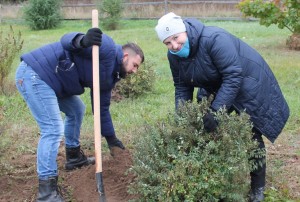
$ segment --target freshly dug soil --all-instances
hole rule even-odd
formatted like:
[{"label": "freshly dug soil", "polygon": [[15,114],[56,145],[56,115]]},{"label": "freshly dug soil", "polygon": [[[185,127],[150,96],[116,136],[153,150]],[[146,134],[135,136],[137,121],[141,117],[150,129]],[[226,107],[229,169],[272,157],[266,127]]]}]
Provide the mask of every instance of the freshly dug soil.
[{"label": "freshly dug soil", "polygon": [[[38,190],[38,180],[36,172],[36,155],[23,155],[22,158],[12,159],[11,165],[13,166],[11,169],[5,168],[5,165],[1,165],[1,169],[6,169],[6,175],[0,176],[0,202],[15,201],[35,201]],[[105,194],[107,202],[118,202],[127,201],[136,197],[128,193],[128,185],[133,181],[134,177],[133,175],[126,172],[132,164],[132,160],[130,152],[127,150],[118,149],[114,151],[115,155],[113,157],[108,154],[103,157],[103,172],[102,170],[104,184]],[[93,165],[85,167],[69,172],[64,171],[65,155],[61,150],[58,157],[59,173],[59,183],[65,200],[75,202],[86,202],[99,201],[99,195],[96,188],[95,171],[95,166]]]}]

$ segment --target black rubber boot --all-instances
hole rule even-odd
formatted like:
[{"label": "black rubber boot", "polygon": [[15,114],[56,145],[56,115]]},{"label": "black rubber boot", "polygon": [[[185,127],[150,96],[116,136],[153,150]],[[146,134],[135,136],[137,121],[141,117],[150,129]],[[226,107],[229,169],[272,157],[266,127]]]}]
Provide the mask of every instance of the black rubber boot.
[{"label": "black rubber boot", "polygon": [[252,190],[251,189],[249,200],[251,202],[262,202],[264,199],[264,187],[259,187],[261,188],[256,188]]},{"label": "black rubber boot", "polygon": [[39,180],[39,190],[37,200],[37,202],[62,202],[64,201],[58,186],[57,185],[57,177],[52,177],[47,180]]},{"label": "black rubber boot", "polygon": [[254,128],[253,129],[254,134],[252,138],[258,142],[258,148],[256,149],[260,150],[260,153],[263,152],[262,154],[253,157],[251,160],[254,160],[257,166],[257,168],[251,172],[250,171],[251,181],[251,188],[249,200],[251,202],[260,202],[264,200],[264,194],[266,174],[266,154],[265,145],[262,136],[262,134]]},{"label": "black rubber boot", "polygon": [[67,161],[65,165],[65,169],[69,171],[73,170],[77,168],[81,168],[82,166],[86,166],[91,164],[95,164],[95,158],[93,157],[86,157],[82,150],[81,151],[80,146],[73,148],[66,148],[66,159]]}]

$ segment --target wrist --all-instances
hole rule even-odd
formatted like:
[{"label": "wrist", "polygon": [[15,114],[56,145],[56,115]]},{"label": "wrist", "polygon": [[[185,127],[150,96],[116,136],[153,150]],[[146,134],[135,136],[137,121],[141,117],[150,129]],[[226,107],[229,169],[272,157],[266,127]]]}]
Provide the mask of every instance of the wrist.
[{"label": "wrist", "polygon": [[75,47],[78,48],[82,48],[83,46],[81,44],[82,38],[83,40],[84,35],[79,35],[75,37],[72,42]]},{"label": "wrist", "polygon": [[104,136],[107,142],[108,143],[112,143],[113,142],[117,139],[115,135],[112,135],[108,136]]},{"label": "wrist", "polygon": [[83,43],[83,38],[84,38],[83,36],[79,42],[80,47],[85,48],[85,45]]}]

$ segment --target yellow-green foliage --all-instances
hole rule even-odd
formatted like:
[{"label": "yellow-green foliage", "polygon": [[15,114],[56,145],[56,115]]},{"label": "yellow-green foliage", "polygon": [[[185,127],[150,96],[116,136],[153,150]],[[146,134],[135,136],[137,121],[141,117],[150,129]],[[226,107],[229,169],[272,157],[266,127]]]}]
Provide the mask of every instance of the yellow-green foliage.
[{"label": "yellow-green foliage", "polygon": [[277,25],[280,29],[287,28],[293,33],[297,33],[300,34],[300,14],[299,16],[300,8],[300,0],[273,0],[269,1],[259,0],[243,0],[238,4],[238,8],[247,16],[252,16],[260,19],[260,24],[267,26],[273,24]]},{"label": "yellow-green foliage", "polygon": [[0,86],[2,93],[3,91],[3,87],[5,78],[8,76],[11,71],[11,66],[15,57],[19,52],[22,48],[23,44],[23,40],[21,38],[21,32],[19,32],[16,35],[11,25],[8,33],[4,33],[3,31],[0,31]]},{"label": "yellow-green foliage", "polygon": [[268,27],[273,24],[277,25],[280,29],[287,28],[294,34],[288,38],[286,42],[287,46],[291,49],[300,50],[300,0],[273,0],[269,1],[259,0],[243,0],[238,4],[238,8],[243,12],[245,16],[252,16],[259,19],[260,24]]}]

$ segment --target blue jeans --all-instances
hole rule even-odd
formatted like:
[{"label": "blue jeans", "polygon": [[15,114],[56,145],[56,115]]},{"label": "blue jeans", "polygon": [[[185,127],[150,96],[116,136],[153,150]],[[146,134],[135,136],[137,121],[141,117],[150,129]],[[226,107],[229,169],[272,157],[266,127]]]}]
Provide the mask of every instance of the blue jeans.
[{"label": "blue jeans", "polygon": [[[16,72],[15,81],[16,79],[16,85],[18,90],[26,102],[40,129],[40,138],[37,150],[37,171],[39,179],[46,180],[50,177],[56,176],[58,175],[57,168],[57,164],[56,160],[60,143],[64,133],[65,139],[65,145],[68,149],[80,146],[80,129],[85,111],[85,106],[79,96],[72,96],[64,98],[58,98],[53,89],[48,86],[39,76],[33,69],[24,62],[21,62]],[[61,112],[65,113],[65,119],[62,118]]]}]

